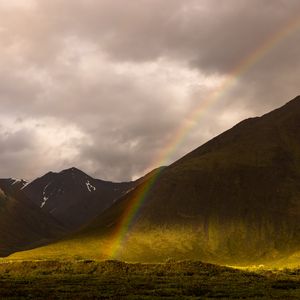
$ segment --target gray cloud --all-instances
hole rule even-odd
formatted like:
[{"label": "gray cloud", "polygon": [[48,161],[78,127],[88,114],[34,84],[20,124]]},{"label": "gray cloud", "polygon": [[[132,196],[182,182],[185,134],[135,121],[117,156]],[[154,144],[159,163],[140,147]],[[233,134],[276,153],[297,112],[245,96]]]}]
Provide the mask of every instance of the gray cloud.
[{"label": "gray cloud", "polygon": [[[300,65],[299,55],[300,51],[299,26],[277,41],[267,52],[240,74],[235,84],[224,89],[217,99],[211,100],[213,94],[235,69],[265,45],[271,45],[283,28],[288,29],[293,20],[300,17],[300,1],[266,0],[201,0],[133,0],[75,0],[71,2],[64,0],[20,1],[0,2],[0,53],[1,57],[0,74],[0,177],[15,176],[31,179],[51,169],[56,170],[74,165],[98,177],[111,180],[126,180],[140,175],[160,163],[169,163],[244,118],[263,113],[282,104],[299,93],[298,84]],[[157,160],[161,153],[172,141],[178,130],[195,109],[200,111],[198,120],[189,120],[194,124],[180,144],[167,157],[165,161]]]}]

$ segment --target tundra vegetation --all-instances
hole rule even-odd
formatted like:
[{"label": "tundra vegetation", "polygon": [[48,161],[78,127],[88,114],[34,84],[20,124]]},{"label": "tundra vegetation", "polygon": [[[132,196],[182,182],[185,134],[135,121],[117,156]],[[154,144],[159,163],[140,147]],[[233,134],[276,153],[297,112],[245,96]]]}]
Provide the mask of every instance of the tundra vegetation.
[{"label": "tundra vegetation", "polygon": [[300,295],[300,268],[286,269],[271,269],[261,266],[245,268],[234,268],[187,260],[183,261],[168,260],[164,263],[158,264],[127,263],[115,260],[102,261],[90,260],[82,260],[79,256],[76,260],[68,260],[15,261],[3,259],[0,264],[0,299],[7,299],[298,299]]}]

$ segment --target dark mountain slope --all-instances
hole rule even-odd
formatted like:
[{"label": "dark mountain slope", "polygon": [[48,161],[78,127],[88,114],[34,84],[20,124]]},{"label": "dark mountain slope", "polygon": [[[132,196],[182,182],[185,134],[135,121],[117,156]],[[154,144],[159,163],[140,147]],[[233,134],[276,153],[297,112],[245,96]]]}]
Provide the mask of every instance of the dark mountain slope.
[{"label": "dark mountain slope", "polygon": [[[297,97],[283,107],[261,117],[245,120],[192,152],[165,169],[148,195],[138,215],[137,220],[132,229],[133,232],[159,228],[180,231],[186,228],[187,241],[181,240],[191,250],[173,253],[174,255],[194,257],[199,255],[208,257],[237,258],[243,260],[275,257],[300,249],[300,108],[300,97]],[[85,230],[92,232],[100,228],[105,228],[108,224],[117,223],[118,215],[123,212],[138,190],[129,194]],[[130,243],[138,243],[135,237],[127,239],[127,247],[131,249]],[[153,252],[160,253],[154,245]],[[172,252],[169,248],[167,256]],[[178,239],[182,238],[178,232]],[[189,241],[193,236],[193,242]],[[152,257],[156,254],[151,252]]]},{"label": "dark mountain slope", "polygon": [[25,198],[21,201],[6,195],[0,188],[0,256],[4,256],[13,252],[31,248],[43,244],[63,235],[64,233],[64,228],[58,224],[56,220],[46,213],[43,212],[37,207]]},{"label": "dark mountain slope", "polygon": [[68,227],[73,230],[81,226],[92,219],[108,207],[122,195],[135,187],[136,183],[132,182],[116,183],[104,181],[92,178],[83,172],[75,168],[71,168],[57,173],[50,172],[28,184],[23,190],[28,197],[44,211],[48,212]]},{"label": "dark mountain slope", "polygon": [[276,218],[283,215],[290,216],[298,214],[297,210],[300,188],[300,97],[297,97],[282,108],[261,117],[245,120],[228,131],[195,150],[170,166],[160,181],[159,195],[151,200],[151,207],[158,206],[164,195],[168,195],[163,201],[171,211],[171,219],[180,206],[180,213],[208,215],[215,214],[224,219],[237,217],[241,218],[254,213],[263,217],[267,214]]},{"label": "dark mountain slope", "polygon": [[6,178],[4,179],[0,179],[0,187],[6,194],[10,196],[14,196],[22,193],[21,190],[28,184],[25,180],[21,179],[10,178]]}]

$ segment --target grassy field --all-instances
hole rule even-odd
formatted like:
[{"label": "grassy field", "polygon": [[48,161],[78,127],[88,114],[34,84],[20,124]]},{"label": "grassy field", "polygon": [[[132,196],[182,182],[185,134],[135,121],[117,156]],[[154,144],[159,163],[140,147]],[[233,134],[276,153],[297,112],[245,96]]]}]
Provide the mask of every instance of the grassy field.
[{"label": "grassy field", "polygon": [[2,260],[0,264],[0,299],[300,299],[300,269],[267,270],[260,268],[253,270],[243,270],[207,264],[197,261],[168,261],[162,264],[130,264],[118,261],[102,261],[87,260],[61,261],[57,260],[37,261],[12,261]]},{"label": "grassy field", "polygon": [[[296,252],[286,253],[283,251],[275,251],[272,243],[263,242],[253,238],[252,244],[245,242],[242,238],[242,224],[235,224],[238,230],[230,235],[224,232],[225,225],[223,225],[223,231],[216,226],[210,225],[209,239],[204,236],[200,229],[196,230],[190,226],[167,228],[160,226],[148,228],[141,230],[131,231],[129,236],[120,244],[115,242],[116,239],[107,238],[97,232],[80,235],[58,241],[42,247],[38,247],[30,250],[17,252],[8,257],[12,260],[59,260],[63,259],[68,260],[81,259],[102,260],[115,259],[128,262],[155,263],[161,263],[170,258],[177,260],[182,260],[187,259],[194,260],[198,260],[225,265],[243,265],[262,264],[270,266],[278,266],[277,262],[283,260],[279,265],[290,266],[290,262],[293,262],[294,266],[298,266],[300,259],[300,255]],[[111,251],[117,243],[117,251]],[[230,244],[226,237],[230,236]]]}]

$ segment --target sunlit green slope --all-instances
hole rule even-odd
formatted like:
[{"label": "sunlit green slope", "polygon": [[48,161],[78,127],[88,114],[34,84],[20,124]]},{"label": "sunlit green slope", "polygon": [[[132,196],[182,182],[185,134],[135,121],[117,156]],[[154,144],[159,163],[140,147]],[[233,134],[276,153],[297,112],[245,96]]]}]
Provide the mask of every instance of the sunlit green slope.
[{"label": "sunlit green slope", "polygon": [[[126,238],[121,240],[117,229],[124,214],[133,201],[137,200],[153,179],[150,178],[135,190],[128,194],[79,233],[68,240],[42,248],[23,253],[18,253],[12,257],[26,258],[72,256],[106,258],[112,255],[116,258],[132,261],[162,261],[168,258],[178,258],[203,259],[221,263],[259,263],[282,259],[300,250],[300,96],[281,108],[259,118],[253,118],[244,121],[190,153],[161,172],[150,191],[134,219]],[[110,243],[112,236],[116,238],[114,242]]]}]

